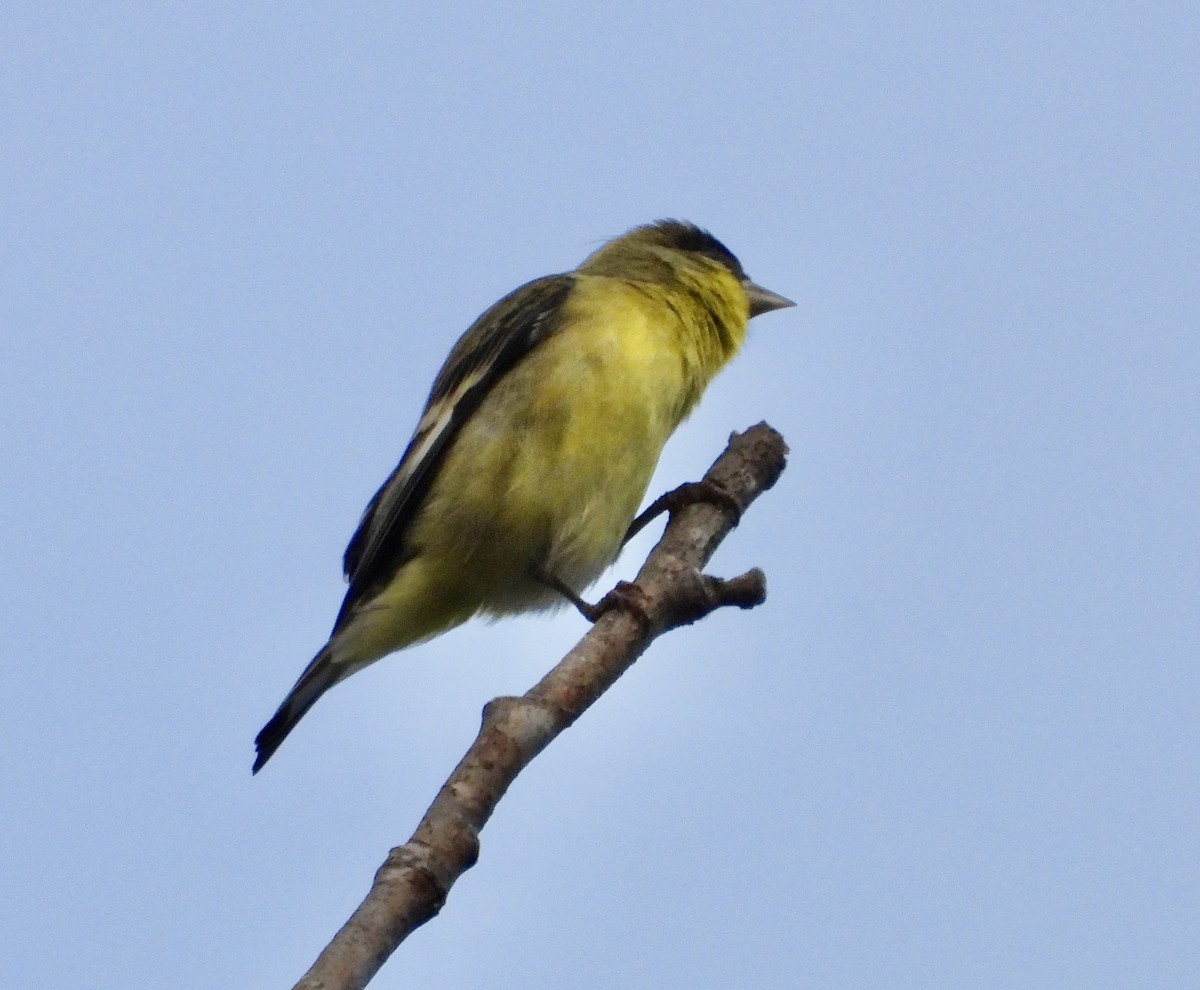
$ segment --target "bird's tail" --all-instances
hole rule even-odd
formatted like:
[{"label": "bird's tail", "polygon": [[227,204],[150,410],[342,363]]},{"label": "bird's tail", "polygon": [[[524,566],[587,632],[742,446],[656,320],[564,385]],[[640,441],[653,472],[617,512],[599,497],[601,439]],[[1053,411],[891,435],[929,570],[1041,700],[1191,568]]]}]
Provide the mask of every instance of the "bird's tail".
[{"label": "bird's tail", "polygon": [[256,737],[255,742],[257,754],[251,773],[256,774],[274,753],[303,716],[326,691],[345,677],[351,671],[344,668],[348,665],[336,663],[328,644],[309,664],[276,712]]}]

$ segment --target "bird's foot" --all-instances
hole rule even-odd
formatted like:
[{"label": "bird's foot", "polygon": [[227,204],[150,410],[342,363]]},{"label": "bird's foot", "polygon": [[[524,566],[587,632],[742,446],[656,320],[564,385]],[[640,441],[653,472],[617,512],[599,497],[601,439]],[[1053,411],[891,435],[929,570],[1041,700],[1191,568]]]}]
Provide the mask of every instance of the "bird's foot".
[{"label": "bird's foot", "polygon": [[619,609],[630,613],[644,629],[649,630],[650,621],[643,591],[634,583],[621,581],[601,599],[594,604],[588,602],[556,576],[535,565],[530,569],[533,579],[560,594],[575,607],[580,614],[590,622],[594,623],[607,612]]},{"label": "bird's foot", "polygon": [[594,605],[584,604],[587,610],[580,608],[581,613],[593,623],[609,611],[620,610],[630,614],[639,624],[645,633],[649,631],[651,624],[645,592],[636,583],[620,581],[601,599]]},{"label": "bird's foot", "polygon": [[697,482],[687,482],[657,498],[630,525],[623,542],[628,542],[647,525],[664,512],[673,514],[687,506],[700,502],[708,502],[729,511],[733,518],[733,525],[737,525],[743,512],[741,504],[731,492],[718,482],[708,479]]}]

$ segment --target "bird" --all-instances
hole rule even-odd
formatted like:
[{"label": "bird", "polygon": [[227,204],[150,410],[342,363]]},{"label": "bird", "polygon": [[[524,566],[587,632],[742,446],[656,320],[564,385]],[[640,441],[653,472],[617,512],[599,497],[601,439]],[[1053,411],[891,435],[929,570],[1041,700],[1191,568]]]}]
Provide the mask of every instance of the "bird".
[{"label": "bird", "polygon": [[750,318],[796,304],[750,280],[736,256],[707,230],[687,221],[666,219],[638,226],[598,247],[574,270],[535,279],[510,292],[484,312],[456,342],[436,377],[418,423],[398,465],[371,499],[343,555],[348,588],[330,635],[256,739],[255,775],[316,701],[332,686],[387,655],[431,638],[481,614],[489,618],[556,608],[573,601],[616,559],[667,440],[696,404],[709,382],[741,348]]}]

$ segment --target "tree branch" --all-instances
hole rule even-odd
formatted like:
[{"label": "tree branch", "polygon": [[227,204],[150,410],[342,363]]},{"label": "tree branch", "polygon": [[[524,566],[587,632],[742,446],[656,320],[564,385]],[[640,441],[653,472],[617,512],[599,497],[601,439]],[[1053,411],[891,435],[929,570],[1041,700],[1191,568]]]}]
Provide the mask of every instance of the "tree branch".
[{"label": "tree branch", "polygon": [[477,862],[480,832],[514,778],[547,744],[569,726],[623,674],[659,634],[699,619],[725,604],[748,609],[765,601],[765,576],[758,568],[727,581],[700,573],[713,553],[751,502],[775,483],[784,467],[787,450],[783,437],[763,422],[741,434],[732,434],[728,447],[705,476],[705,484],[720,497],[673,507],[670,524],[634,582],[637,608],[616,608],[605,613],[563,660],[523,697],[498,697],[485,706],[479,735],[437,795],[409,842],[390,851],[367,896],[294,990],[361,990],[408,934],[439,913],[456,878]]}]

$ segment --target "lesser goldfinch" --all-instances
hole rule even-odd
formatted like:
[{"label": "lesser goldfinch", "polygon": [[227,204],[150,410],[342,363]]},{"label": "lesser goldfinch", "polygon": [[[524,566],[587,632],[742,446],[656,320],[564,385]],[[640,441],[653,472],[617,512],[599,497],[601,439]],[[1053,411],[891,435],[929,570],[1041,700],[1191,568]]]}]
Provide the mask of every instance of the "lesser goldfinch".
[{"label": "lesser goldfinch", "polygon": [[330,636],[257,738],[256,774],[315,701],[332,686],[384,656],[450,629],[479,613],[493,617],[560,606],[565,600],[558,588],[582,591],[615,560],[667,439],[696,403],[711,379],[741,347],[750,318],[795,303],[750,281],[737,258],[710,233],[690,223],[667,219],[635,228],[598,248],[576,270],[536,279],[511,292],[480,316],[453,347],[433,386],[417,428],[396,469],[370,501],[344,556],[349,587]]}]

